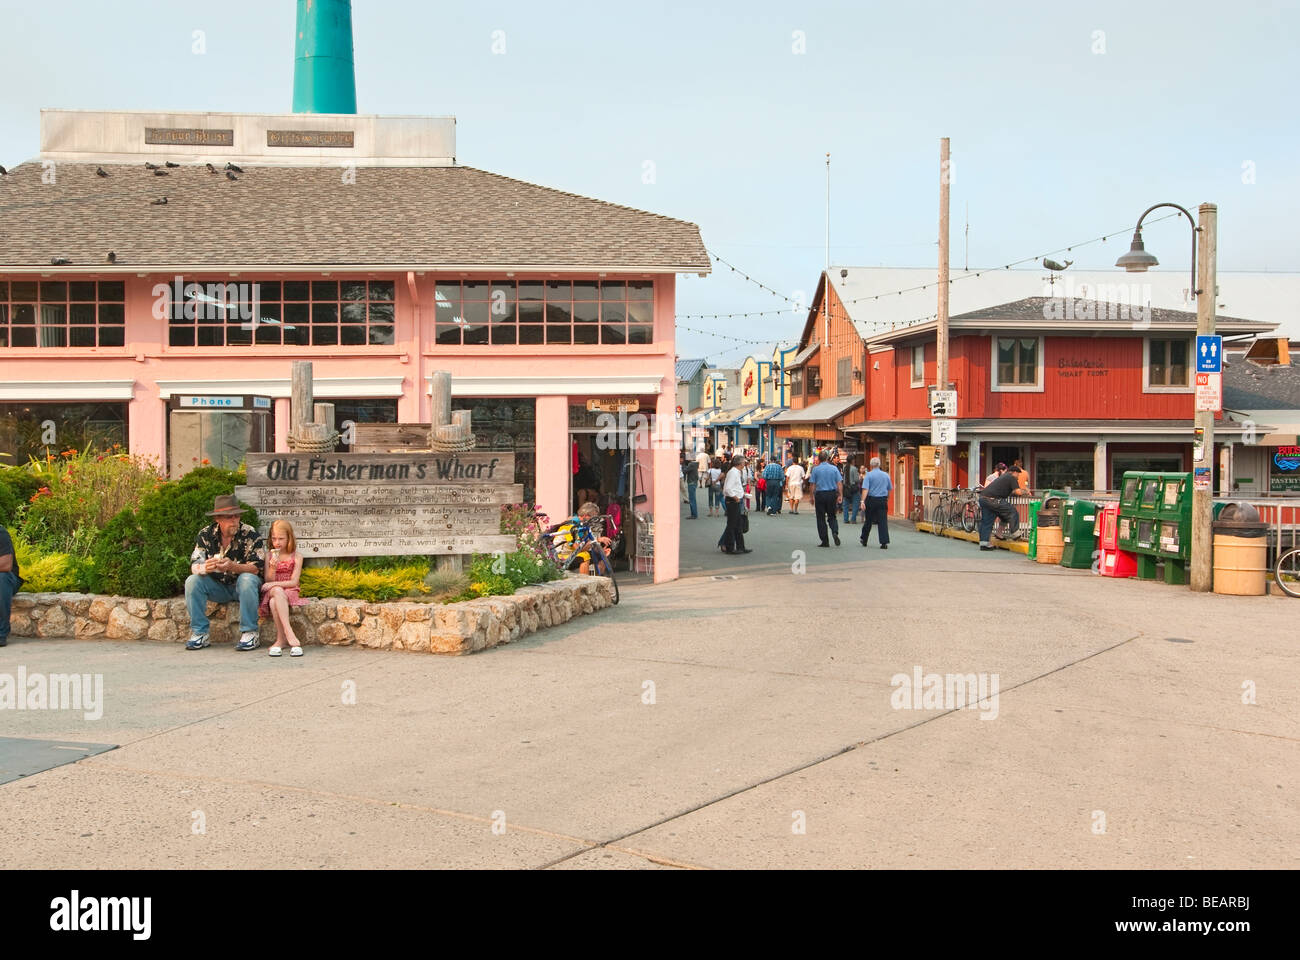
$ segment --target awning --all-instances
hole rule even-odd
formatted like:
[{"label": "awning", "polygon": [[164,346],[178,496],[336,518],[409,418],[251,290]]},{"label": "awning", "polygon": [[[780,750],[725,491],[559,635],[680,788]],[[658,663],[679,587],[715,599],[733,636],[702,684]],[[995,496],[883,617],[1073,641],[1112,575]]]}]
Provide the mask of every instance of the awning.
[{"label": "awning", "polygon": [[[988,441],[1008,440],[1015,441],[1049,440],[1054,442],[1104,440],[1122,443],[1141,442],[1192,442],[1193,423],[1190,419],[1112,420],[1078,419],[1017,419],[974,418],[957,420],[958,437],[964,442],[973,439]],[[846,434],[930,434],[930,420],[869,421],[844,428]],[[1215,422],[1216,439],[1239,440],[1250,428],[1244,423],[1226,417]],[[1273,426],[1256,424],[1253,429],[1263,432],[1273,430]]]},{"label": "awning", "polygon": [[797,354],[785,365],[785,369],[790,369],[801,365],[809,359],[820,347],[820,343],[813,343]]},{"label": "awning", "polygon": [[758,409],[758,405],[750,405],[750,406],[735,408],[719,411],[719,416],[711,422],[711,426],[736,425],[741,418]]},{"label": "awning", "polygon": [[779,424],[790,423],[828,423],[864,402],[864,397],[860,395],[829,398],[822,400],[802,409],[787,409],[772,418],[771,422]]},{"label": "awning", "polygon": [[761,407],[745,418],[745,425],[754,426],[761,426],[766,424],[779,414],[787,410],[787,408],[781,407],[775,407],[763,409]]}]

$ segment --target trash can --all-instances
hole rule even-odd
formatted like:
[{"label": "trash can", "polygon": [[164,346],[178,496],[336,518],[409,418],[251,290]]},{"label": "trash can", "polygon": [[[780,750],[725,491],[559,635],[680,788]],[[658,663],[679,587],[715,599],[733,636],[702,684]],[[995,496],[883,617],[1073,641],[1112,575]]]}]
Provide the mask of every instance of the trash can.
[{"label": "trash can", "polygon": [[1258,512],[1250,503],[1229,503],[1219,514],[1219,519],[1213,522],[1213,592],[1224,595],[1259,596],[1266,594],[1267,541],[1267,524],[1260,520]]},{"label": "trash can", "polygon": [[1040,501],[1035,500],[1028,503],[1028,509],[1030,529],[1028,544],[1028,555],[1029,559],[1035,559],[1037,550],[1038,518],[1038,514],[1042,506]]},{"label": "trash can", "polygon": [[1095,531],[1098,505],[1092,501],[1081,499],[1067,499],[1063,505],[1061,517],[1063,548],[1060,562],[1061,566],[1074,569],[1092,569],[1096,545]]},{"label": "trash can", "polygon": [[1066,498],[1054,491],[1050,491],[1042,499],[1036,516],[1037,528],[1034,559],[1039,563],[1048,564],[1058,564],[1061,558],[1063,545],[1061,522],[1061,510]]}]

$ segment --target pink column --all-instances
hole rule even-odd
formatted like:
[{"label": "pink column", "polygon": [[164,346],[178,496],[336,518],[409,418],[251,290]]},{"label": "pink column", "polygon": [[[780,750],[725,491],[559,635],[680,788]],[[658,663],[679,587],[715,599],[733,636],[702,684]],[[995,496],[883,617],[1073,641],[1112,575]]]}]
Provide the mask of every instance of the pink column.
[{"label": "pink column", "polygon": [[668,389],[675,381],[670,378],[664,378],[665,390],[658,395],[656,406],[656,428],[653,432],[653,496],[655,527],[655,555],[654,582],[659,583],[677,579],[679,572],[679,546],[681,515],[678,445],[675,428],[675,393]]},{"label": "pink column", "polygon": [[572,481],[572,453],[568,430],[568,398],[564,396],[543,396],[536,399],[536,499],[539,509],[549,515],[554,523],[567,515],[569,497]]},{"label": "pink column", "polygon": [[273,400],[274,408],[275,451],[280,453],[289,452],[287,441],[290,425],[290,408],[291,402],[289,398],[277,398]]},{"label": "pink column", "polygon": [[128,446],[133,455],[157,460],[161,468],[166,471],[169,466],[165,463],[166,411],[166,403],[158,398],[157,388],[154,383],[136,381],[133,392],[133,397],[128,406]]}]

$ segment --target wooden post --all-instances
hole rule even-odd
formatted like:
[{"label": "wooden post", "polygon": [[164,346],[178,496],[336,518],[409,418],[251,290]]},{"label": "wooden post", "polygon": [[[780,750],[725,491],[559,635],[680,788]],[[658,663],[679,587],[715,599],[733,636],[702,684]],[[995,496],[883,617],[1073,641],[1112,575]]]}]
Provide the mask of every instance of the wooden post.
[{"label": "wooden post", "polygon": [[326,429],[325,431],[326,437],[335,431],[335,408],[333,403],[313,403],[314,414],[312,422],[324,425]]},{"label": "wooden post", "polygon": [[313,415],[313,364],[309,361],[292,361],[291,380],[290,437],[299,437],[302,425]]},{"label": "wooden post", "polygon": [[[950,141],[947,137],[941,139],[940,217],[939,228],[938,303],[936,366],[937,370],[936,390],[948,390],[949,252],[949,227]],[[940,445],[937,449],[938,459],[936,474],[936,484],[945,490],[951,487],[949,467],[950,461],[948,447]]]},{"label": "wooden post", "polygon": [[451,412],[451,422],[456,426],[461,428],[461,432],[467,436],[471,430],[472,416],[472,412],[468,410],[456,410]]},{"label": "wooden post", "polygon": [[[1214,335],[1216,326],[1217,275],[1217,205],[1203,202],[1198,209],[1199,219],[1197,239],[1199,244],[1197,289],[1197,335]],[[1198,489],[1194,486],[1192,496],[1191,535],[1191,590],[1199,592],[1210,592],[1213,582],[1212,553],[1213,489]],[[1195,414],[1195,425],[1204,431],[1200,457],[1194,460],[1193,467],[1212,471],[1215,457],[1214,441],[1215,413],[1202,411]]]},{"label": "wooden post", "polygon": [[451,374],[447,371],[440,370],[432,372],[430,393],[431,401],[431,415],[430,446],[433,447],[434,433],[437,427],[451,424]]}]

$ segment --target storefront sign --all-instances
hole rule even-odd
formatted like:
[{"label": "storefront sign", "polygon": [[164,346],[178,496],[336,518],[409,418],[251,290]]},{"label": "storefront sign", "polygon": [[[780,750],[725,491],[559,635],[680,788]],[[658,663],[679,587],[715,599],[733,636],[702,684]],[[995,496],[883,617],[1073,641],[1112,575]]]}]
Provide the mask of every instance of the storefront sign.
[{"label": "storefront sign", "polygon": [[281,517],[292,522],[304,555],[318,557],[511,552],[517,545],[513,536],[499,534],[501,505],[521,500],[522,488],[514,482],[514,453],[476,452],[453,454],[414,452],[390,454],[360,453],[347,454],[267,453],[246,455],[248,485],[236,488],[236,497],[259,510],[265,535],[272,521]]},{"label": "storefront sign", "polygon": [[[612,413],[635,412],[639,411],[639,400],[635,398],[619,398],[615,399],[589,399],[585,405],[588,412],[608,412]],[[682,408],[678,407],[679,415]]]},{"label": "storefront sign", "polygon": [[166,128],[145,127],[145,144],[200,146],[233,146],[233,129]]},{"label": "storefront sign", "polygon": [[267,130],[267,145],[273,147],[353,148],[354,144],[354,133],[350,131],[313,131]]},{"label": "storefront sign", "polygon": [[1057,377],[1092,377],[1107,376],[1109,372],[1104,360],[1100,359],[1059,358],[1057,362]]},{"label": "storefront sign", "polygon": [[178,403],[179,407],[188,409],[192,408],[211,409],[242,409],[244,405],[244,398],[240,396],[180,396]]},{"label": "storefront sign", "polygon": [[937,446],[923,445],[918,448],[917,460],[920,476],[923,482],[931,482],[937,477]]},{"label": "storefront sign", "polygon": [[814,436],[814,426],[811,424],[798,424],[789,426],[790,437],[804,439],[812,439]]},{"label": "storefront sign", "polygon": [[1222,373],[1203,373],[1199,372],[1195,374],[1196,379],[1195,392],[1195,411],[1200,412],[1219,412],[1222,408]]},{"label": "storefront sign", "polygon": [[1300,492],[1300,446],[1282,446],[1275,449],[1270,461],[1270,492]]}]

